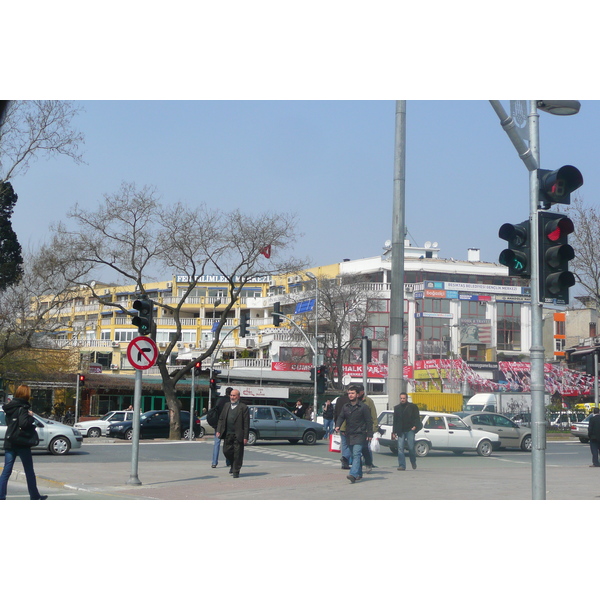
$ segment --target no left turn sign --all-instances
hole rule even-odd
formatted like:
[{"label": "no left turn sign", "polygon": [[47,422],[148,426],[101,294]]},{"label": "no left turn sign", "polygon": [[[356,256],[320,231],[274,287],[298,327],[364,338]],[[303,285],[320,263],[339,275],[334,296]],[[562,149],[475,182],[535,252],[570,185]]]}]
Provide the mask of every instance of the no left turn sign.
[{"label": "no left turn sign", "polygon": [[127,348],[127,356],[130,363],[135,369],[144,370],[148,369],[155,365],[158,357],[158,349],[155,342],[150,337],[140,336],[133,339],[129,344]]}]

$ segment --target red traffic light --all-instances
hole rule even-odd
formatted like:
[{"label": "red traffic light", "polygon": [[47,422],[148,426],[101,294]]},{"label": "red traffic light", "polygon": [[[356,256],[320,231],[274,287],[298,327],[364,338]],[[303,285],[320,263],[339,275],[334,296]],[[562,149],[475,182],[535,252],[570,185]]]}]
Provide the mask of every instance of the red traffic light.
[{"label": "red traffic light", "polygon": [[548,240],[555,242],[559,240],[564,236],[566,236],[574,232],[574,225],[570,218],[563,217],[548,222],[545,224],[544,233]]}]

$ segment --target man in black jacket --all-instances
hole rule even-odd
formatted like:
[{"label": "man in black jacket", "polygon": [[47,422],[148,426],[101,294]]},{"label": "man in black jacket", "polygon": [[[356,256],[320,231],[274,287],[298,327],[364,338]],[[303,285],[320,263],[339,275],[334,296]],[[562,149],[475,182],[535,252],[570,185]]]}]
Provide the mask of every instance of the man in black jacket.
[{"label": "man in black jacket", "polygon": [[588,437],[590,440],[590,447],[592,455],[592,467],[600,467],[599,457],[600,439],[600,409],[596,407],[593,410],[593,415],[590,419],[588,425]]},{"label": "man in black jacket", "polygon": [[351,386],[347,393],[350,402],[345,403],[336,422],[336,432],[340,431],[341,426],[345,424],[345,430],[346,442],[351,452],[352,458],[352,463],[349,475],[346,477],[353,483],[358,480],[362,479],[362,466],[361,462],[362,454],[362,449],[366,442],[372,438],[373,424],[370,409],[363,403],[359,401],[358,395],[358,391]]},{"label": "man in black jacket", "polygon": [[249,410],[247,406],[240,402],[240,392],[236,389],[232,389],[230,396],[230,402],[226,403],[221,413],[217,427],[216,434],[218,437],[224,440],[223,452],[226,458],[231,464],[230,473],[235,478],[239,478],[239,473],[243,463],[244,447],[247,444],[249,435]]},{"label": "man in black jacket", "polygon": [[392,438],[398,441],[398,470],[402,471],[406,470],[406,461],[404,451],[405,443],[408,447],[410,461],[413,469],[416,469],[415,436],[417,432],[421,427],[420,413],[416,405],[408,402],[408,397],[406,393],[400,393],[400,403],[394,407]]}]

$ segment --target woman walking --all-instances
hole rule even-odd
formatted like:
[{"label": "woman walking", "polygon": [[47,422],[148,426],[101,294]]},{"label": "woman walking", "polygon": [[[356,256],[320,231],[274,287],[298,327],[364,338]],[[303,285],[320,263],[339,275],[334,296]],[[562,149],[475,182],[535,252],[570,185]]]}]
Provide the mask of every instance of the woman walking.
[{"label": "woman walking", "polygon": [[8,481],[13,469],[14,464],[17,457],[21,459],[25,472],[29,495],[31,500],[44,500],[49,497],[38,492],[31,451],[31,447],[39,443],[32,411],[30,406],[31,390],[27,385],[21,385],[17,389],[12,400],[3,406],[6,417],[7,426],[4,443],[5,455],[4,468],[0,477],[0,500],[6,500]]}]

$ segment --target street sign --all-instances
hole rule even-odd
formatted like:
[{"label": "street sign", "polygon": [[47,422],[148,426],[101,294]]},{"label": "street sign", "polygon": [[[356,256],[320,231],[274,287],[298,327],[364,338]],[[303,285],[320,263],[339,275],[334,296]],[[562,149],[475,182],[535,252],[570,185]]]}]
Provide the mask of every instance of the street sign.
[{"label": "street sign", "polygon": [[133,339],[129,344],[127,348],[127,355],[129,362],[133,368],[140,370],[145,370],[150,368],[156,364],[159,352],[155,342],[151,338],[144,336],[140,336]]}]

